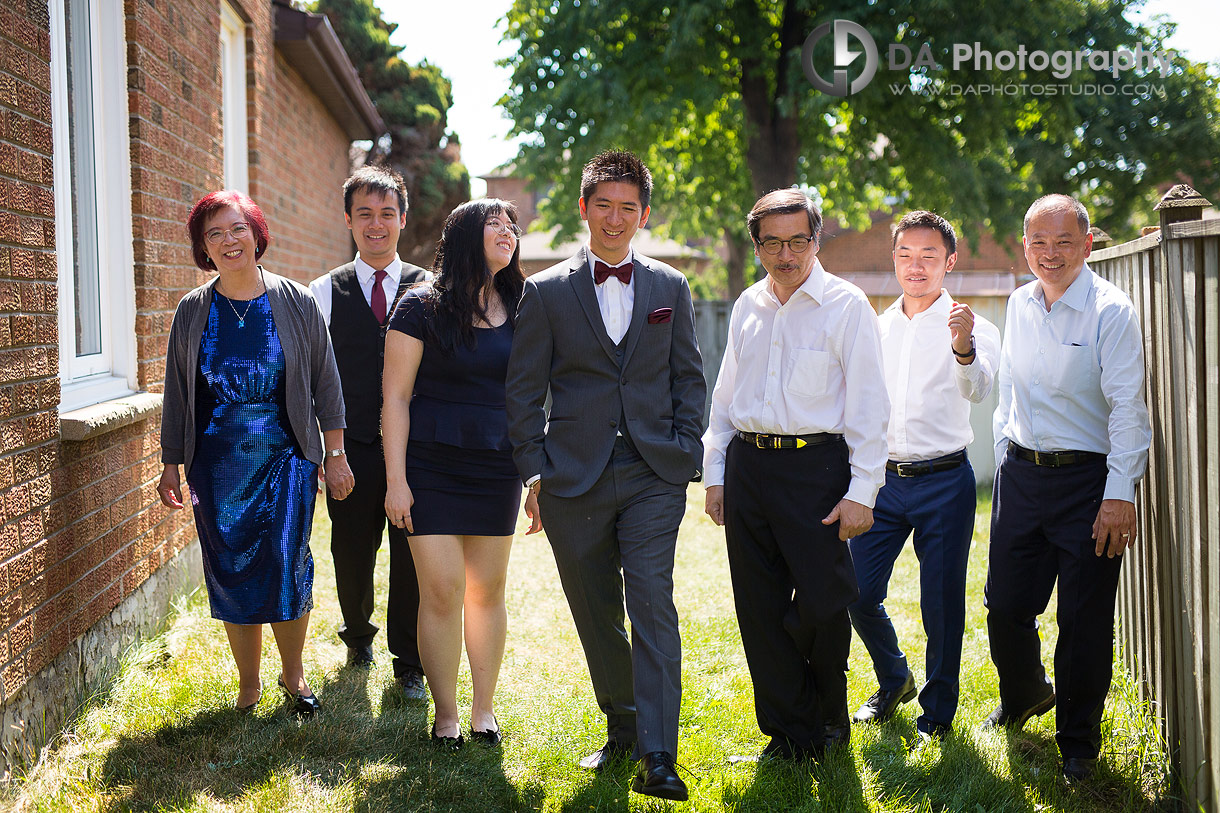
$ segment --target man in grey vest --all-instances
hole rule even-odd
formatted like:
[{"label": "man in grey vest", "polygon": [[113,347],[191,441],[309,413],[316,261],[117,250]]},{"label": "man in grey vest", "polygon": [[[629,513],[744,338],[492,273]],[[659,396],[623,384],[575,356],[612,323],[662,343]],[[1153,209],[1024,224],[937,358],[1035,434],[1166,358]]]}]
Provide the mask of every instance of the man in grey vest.
[{"label": "man in grey vest", "polygon": [[[386,322],[399,298],[410,285],[429,278],[426,270],[403,262],[397,256],[398,237],[406,222],[407,196],[401,176],[382,167],[366,166],[356,171],[344,184],[345,219],[358,249],[356,259],[314,280],[309,286],[327,321],[340,373],[346,408],[345,452],[356,479],[356,488],[346,500],[326,499],[332,526],[332,549],[342,621],[338,634],[348,648],[347,665],[369,668],[374,662],[372,643],[379,628],[370,621],[374,605],[373,574],[386,522],[384,507],[386,479],[380,433],[381,383]],[[403,530],[389,524],[390,576],[387,610],[387,635],[395,676],[407,700],[420,701],[427,699],[417,641],[419,590],[410,549]]]}]

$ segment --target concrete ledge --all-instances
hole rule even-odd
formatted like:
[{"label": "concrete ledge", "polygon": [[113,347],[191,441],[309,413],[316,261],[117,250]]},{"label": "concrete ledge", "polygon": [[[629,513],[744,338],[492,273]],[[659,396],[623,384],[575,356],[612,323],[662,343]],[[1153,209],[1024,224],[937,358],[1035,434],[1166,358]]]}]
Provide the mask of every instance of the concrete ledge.
[{"label": "concrete ledge", "polygon": [[64,413],[60,417],[60,435],[63,440],[80,442],[107,433],[143,420],[161,412],[163,396],[157,393],[143,392]]},{"label": "concrete ledge", "polygon": [[46,667],[32,677],[13,695],[0,697],[0,785],[11,781],[36,763],[41,749],[62,729],[73,722],[85,701],[96,693],[107,691],[125,652],[136,642],[156,634],[163,629],[169,609],[176,598],[193,590],[202,583],[202,558],[197,538],[154,573],[132,594],[81,636],[75,640]]}]

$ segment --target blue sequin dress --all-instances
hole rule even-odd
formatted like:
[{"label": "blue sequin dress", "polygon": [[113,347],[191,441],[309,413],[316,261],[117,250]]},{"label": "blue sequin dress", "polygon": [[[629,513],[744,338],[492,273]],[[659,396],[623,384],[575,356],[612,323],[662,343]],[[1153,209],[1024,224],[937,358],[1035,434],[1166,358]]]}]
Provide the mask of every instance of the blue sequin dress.
[{"label": "blue sequin dress", "polygon": [[[214,290],[207,325],[201,339],[196,390],[197,451],[187,476],[202,553],[212,616],[235,624],[258,624],[295,620],[312,608],[313,561],[308,544],[316,496],[317,466],[305,458],[292,433],[286,408],[285,359],[266,293],[250,302],[230,301]],[[237,312],[245,317],[240,327]]]}]

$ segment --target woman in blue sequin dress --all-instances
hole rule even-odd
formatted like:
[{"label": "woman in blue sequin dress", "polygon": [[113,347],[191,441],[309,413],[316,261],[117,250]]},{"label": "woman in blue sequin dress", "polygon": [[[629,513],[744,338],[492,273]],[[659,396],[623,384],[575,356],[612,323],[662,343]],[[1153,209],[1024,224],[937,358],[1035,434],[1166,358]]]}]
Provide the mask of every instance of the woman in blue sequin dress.
[{"label": "woman in blue sequin dress", "polygon": [[183,297],[175,314],[167,350],[162,442],[164,470],[158,488],[163,503],[175,509],[183,506],[178,464],[184,465],[203,555],[205,578],[213,617],[223,620],[239,674],[238,709],[252,710],[261,695],[260,667],[262,624],[271,623],[282,663],[281,686],[297,714],[311,714],[320,707],[303,674],[302,655],[312,601],[313,562],[308,545],[316,496],[317,470],[326,448],[325,478],[333,496],[343,500],[355,484],[343,453],[344,410],[335,361],[322,315],[306,288],[266,271],[257,263],[270,241],[265,218],[254,202],[241,193],[228,191],[210,194],[195,205],[187,222],[197,265],[219,275]]},{"label": "woman in blue sequin dress", "polygon": [[[391,522],[407,531],[420,587],[419,650],[436,710],[431,739],[438,745],[455,749],[463,744],[456,692],[464,631],[473,684],[470,730],[475,739],[493,745],[501,740],[492,704],[506,639],[505,579],[522,490],[507,434],[505,378],[512,341],[514,310],[523,288],[515,207],[503,201],[491,199],[466,202],[453,211],[444,225],[431,283],[409,290],[401,299],[387,327],[382,420],[387,480],[386,512]],[[536,514],[530,533],[542,527]]]}]

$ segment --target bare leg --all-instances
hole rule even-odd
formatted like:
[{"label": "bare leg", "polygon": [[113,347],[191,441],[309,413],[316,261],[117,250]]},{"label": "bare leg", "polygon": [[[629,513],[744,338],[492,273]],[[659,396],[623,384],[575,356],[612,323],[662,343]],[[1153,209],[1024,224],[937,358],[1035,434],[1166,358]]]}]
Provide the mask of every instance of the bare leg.
[{"label": "bare leg", "polygon": [[420,602],[418,626],[418,641],[421,660],[435,707],[435,731],[438,736],[457,737],[461,731],[456,699],[457,679],[462,647],[462,610],[465,581],[462,543],[459,537],[451,535],[427,535],[408,537],[420,588]]},{"label": "bare leg", "polygon": [[465,642],[472,673],[473,691],[471,726],[475,731],[490,731],[499,729],[494,714],[494,694],[504,653],[507,625],[505,602],[505,584],[512,537],[468,536],[463,538],[467,586],[464,605],[465,619]]},{"label": "bare leg", "polygon": [[241,625],[223,621],[229,642],[239,674],[239,689],[236,705],[240,707],[250,705],[258,701],[261,692],[260,669],[262,625]]},{"label": "bare leg", "polygon": [[298,619],[271,624],[282,665],[282,677],[286,686],[296,693],[307,697],[313,694],[304,676],[302,658],[304,644],[307,632],[310,613],[306,612]]}]

